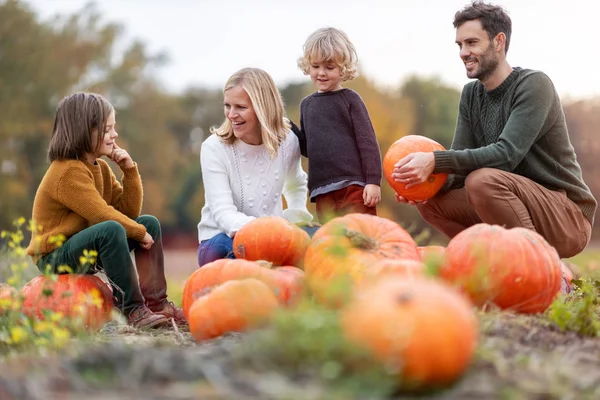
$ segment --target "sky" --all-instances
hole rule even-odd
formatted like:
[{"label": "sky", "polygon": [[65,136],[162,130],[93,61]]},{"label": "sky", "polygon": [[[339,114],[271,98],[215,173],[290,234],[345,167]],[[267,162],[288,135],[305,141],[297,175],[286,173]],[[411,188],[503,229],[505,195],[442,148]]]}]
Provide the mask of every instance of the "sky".
[{"label": "sky", "polygon": [[[170,61],[156,72],[166,91],[178,92],[191,86],[222,87],[231,74],[243,67],[258,67],[266,70],[280,87],[288,83],[310,81],[297,67],[296,61],[302,54],[302,45],[310,33],[321,27],[332,26],[345,31],[357,49],[360,73],[382,87],[398,87],[410,75],[439,78],[443,83],[460,89],[468,80],[455,43],[455,30],[452,25],[454,14],[470,0],[95,0],[95,6],[106,22],[115,22],[124,26],[124,41],[136,38],[143,41],[151,52],[165,52]],[[596,30],[599,6],[595,0],[495,0],[507,10],[513,22],[513,31],[507,59],[510,65],[541,70],[548,74],[560,94],[568,99],[582,99],[600,96],[600,54]],[[44,21],[56,14],[77,12],[91,3],[86,0],[25,0]]]}]

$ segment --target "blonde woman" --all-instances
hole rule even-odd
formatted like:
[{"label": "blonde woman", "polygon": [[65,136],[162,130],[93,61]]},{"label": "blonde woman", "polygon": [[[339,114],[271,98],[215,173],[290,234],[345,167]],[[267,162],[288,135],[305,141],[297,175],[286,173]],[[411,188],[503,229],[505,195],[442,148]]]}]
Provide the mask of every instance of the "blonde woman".
[{"label": "blonde woman", "polygon": [[333,217],[350,213],[364,213],[376,215],[376,206],[381,200],[380,186],[382,175],[381,155],[376,136],[366,106],[358,93],[350,89],[341,87],[343,82],[353,79],[356,75],[357,54],[354,47],[344,32],[334,28],[322,28],[311,34],[304,44],[304,54],[298,61],[299,68],[310,77],[317,91],[303,99],[301,103],[300,129],[294,126],[294,131],[299,138],[303,155],[309,158],[308,184],[311,201],[316,203],[317,217],[322,224]]},{"label": "blonde woman", "polygon": [[[199,243],[198,254],[198,267],[220,258],[234,258],[232,250],[232,240],[238,230],[249,221],[261,216],[282,216],[294,223],[310,222],[313,218],[306,208],[307,192],[307,175],[300,165],[300,152],[298,139],[290,130],[290,122],[284,116],[283,101],[272,79],[265,71],[254,68],[245,68],[231,75],[224,88],[224,121],[220,126],[211,128],[212,135],[203,142],[200,157],[205,193],[205,204],[202,209],[198,232]],[[282,194],[288,206],[284,211],[282,204]]]}]

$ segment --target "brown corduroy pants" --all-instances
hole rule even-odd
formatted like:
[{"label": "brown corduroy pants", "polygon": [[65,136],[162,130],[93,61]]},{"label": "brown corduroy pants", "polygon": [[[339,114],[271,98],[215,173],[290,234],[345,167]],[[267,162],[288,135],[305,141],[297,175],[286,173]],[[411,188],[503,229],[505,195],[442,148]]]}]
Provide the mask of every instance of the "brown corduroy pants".
[{"label": "brown corduroy pants", "polygon": [[368,207],[364,205],[363,195],[364,187],[360,185],[355,184],[344,188],[320,195],[316,197],[316,209],[317,217],[320,223],[324,224],[333,218],[338,216],[342,216],[351,213],[362,213],[366,214],[377,215],[377,211],[376,207]]},{"label": "brown corduroy pants", "polygon": [[424,220],[441,232],[451,238],[468,227],[478,223],[484,223],[500,225],[506,228],[521,227],[533,230],[543,236],[557,251],[561,258],[571,257],[581,252],[589,242],[591,234],[591,224],[576,204],[569,200],[564,192],[550,190],[523,176],[491,168],[483,168],[470,173],[466,179],[464,188],[451,190],[429,200],[424,204],[419,204],[418,209]]}]

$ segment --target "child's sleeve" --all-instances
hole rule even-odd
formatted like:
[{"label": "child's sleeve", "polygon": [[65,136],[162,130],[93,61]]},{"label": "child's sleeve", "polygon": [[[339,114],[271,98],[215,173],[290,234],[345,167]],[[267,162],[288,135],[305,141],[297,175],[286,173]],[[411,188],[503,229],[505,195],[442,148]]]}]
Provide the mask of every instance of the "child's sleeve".
[{"label": "child's sleeve", "polygon": [[62,204],[88,221],[91,226],[106,221],[113,220],[121,224],[126,230],[127,237],[140,241],[144,238],[146,231],[145,227],[125,215],[106,202],[95,187],[93,178],[89,172],[81,168],[72,167],[66,170],[60,179],[56,189],[55,199]]},{"label": "child's sleeve", "polygon": [[367,108],[361,97],[355,91],[349,91],[350,114],[354,128],[355,137],[360,155],[363,168],[363,173],[366,180],[365,184],[371,184],[380,185],[382,177],[382,163],[379,145],[377,139]]},{"label": "child's sleeve", "polygon": [[123,185],[119,182],[114,174],[108,165],[106,165],[106,173],[110,174],[111,180],[111,201],[110,205],[130,218],[134,219],[139,217],[142,209],[143,197],[143,191],[141,179],[136,162],[134,166],[123,171]]},{"label": "child's sleeve", "polygon": [[307,173],[302,169],[300,154],[300,148],[298,145],[298,138],[294,135],[289,135],[285,143],[288,144],[286,151],[290,156],[288,168],[286,172],[283,190],[283,194],[287,203],[287,209],[283,211],[283,216],[292,223],[311,222],[313,217],[308,211],[306,206],[308,190],[307,183]]},{"label": "child's sleeve", "polygon": [[205,201],[210,210],[219,230],[231,237],[244,225],[255,218],[240,212],[234,202],[233,193],[229,183],[229,172],[227,166],[227,157],[213,143],[205,141],[202,145],[200,158],[203,183],[205,194]]},{"label": "child's sleeve", "polygon": [[[307,150],[306,137],[304,132],[290,119],[291,127],[292,130],[298,139],[299,143],[300,152],[302,156],[307,157]],[[302,116],[301,118],[301,125],[302,123]]]}]

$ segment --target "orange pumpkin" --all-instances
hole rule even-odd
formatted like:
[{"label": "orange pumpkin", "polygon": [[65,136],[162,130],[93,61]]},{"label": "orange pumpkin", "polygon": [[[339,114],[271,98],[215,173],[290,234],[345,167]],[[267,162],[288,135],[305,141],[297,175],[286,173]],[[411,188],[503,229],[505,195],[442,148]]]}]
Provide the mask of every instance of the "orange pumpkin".
[{"label": "orange pumpkin", "polygon": [[524,313],[534,313],[543,312],[552,302],[560,290],[561,280],[561,271],[560,260],[554,248],[550,246],[542,236],[533,231],[522,228],[506,229],[497,225],[490,225],[482,223],[465,229],[451,240],[446,250],[446,259],[440,271],[440,277],[457,285],[465,291],[477,305],[492,303],[503,309],[510,309]]},{"label": "orange pumpkin", "polygon": [[478,323],[471,304],[466,298],[443,282],[422,278],[407,280],[400,277],[390,277],[370,284],[361,286],[348,306],[342,310],[340,320],[343,331],[348,340],[368,350],[391,371],[395,371],[403,388],[410,389],[443,386],[451,383],[461,376],[472,360],[478,340]]},{"label": "orange pumpkin", "polygon": [[17,289],[7,284],[0,283],[0,315],[12,308],[15,300],[19,293]]},{"label": "orange pumpkin", "polygon": [[263,260],[271,262],[275,265],[284,266],[289,265],[300,266],[303,257],[310,240],[308,233],[284,218],[275,216],[264,216],[253,220],[244,225],[235,235],[233,241],[233,248],[235,257],[252,261]]},{"label": "orange pumpkin", "polygon": [[241,332],[261,324],[271,316],[278,307],[278,302],[271,288],[258,279],[245,279],[226,282],[213,290],[208,294],[195,300],[190,308],[188,317],[190,332],[196,341],[200,341],[217,337],[228,332]]},{"label": "orange pumpkin", "polygon": [[275,293],[280,302],[285,305],[292,304],[304,292],[304,285],[303,278],[297,274],[270,268],[256,262],[240,259],[220,259],[207,264],[193,272],[185,283],[182,300],[182,309],[186,318],[194,300],[207,294],[216,287],[228,281],[249,278],[256,278],[267,284]]},{"label": "orange pumpkin", "polygon": [[69,318],[82,318],[85,326],[91,329],[98,329],[111,319],[112,303],[112,291],[100,278],[94,275],[63,274],[61,275],[43,275],[34,278],[25,285],[21,291],[23,298],[23,312],[28,316],[44,319],[44,310],[60,313]]},{"label": "orange pumpkin", "polygon": [[420,261],[416,248],[416,244],[408,232],[396,223],[388,219],[366,214],[349,214],[342,217],[334,218],[321,227],[315,234],[306,252],[304,263],[304,268],[308,285],[319,298],[326,301],[329,296],[328,291],[339,282],[350,284],[360,282],[368,270],[380,261],[388,259],[403,259]]},{"label": "orange pumpkin", "polygon": [[406,184],[394,181],[392,177],[394,166],[399,160],[412,153],[419,152],[432,152],[438,150],[446,150],[443,146],[435,141],[424,136],[418,135],[408,135],[399,139],[390,146],[383,159],[383,172],[386,179],[390,186],[400,195],[408,200],[417,201],[424,201],[429,199],[437,193],[447,180],[449,174],[431,174],[425,182],[406,189]]},{"label": "orange pumpkin", "polygon": [[367,271],[369,275],[377,277],[390,274],[407,276],[411,277],[416,276],[421,276],[424,272],[425,266],[421,261],[406,259],[385,259],[380,261],[379,261],[370,268]]}]

